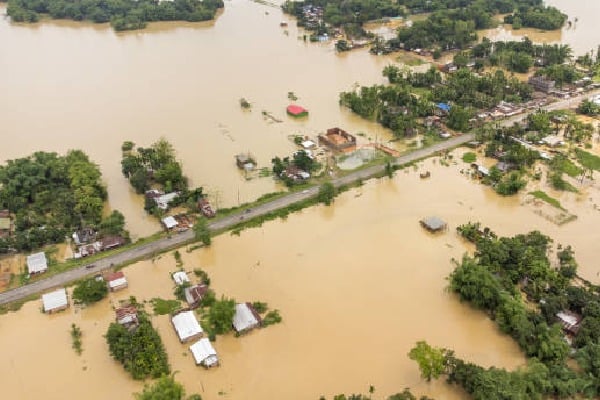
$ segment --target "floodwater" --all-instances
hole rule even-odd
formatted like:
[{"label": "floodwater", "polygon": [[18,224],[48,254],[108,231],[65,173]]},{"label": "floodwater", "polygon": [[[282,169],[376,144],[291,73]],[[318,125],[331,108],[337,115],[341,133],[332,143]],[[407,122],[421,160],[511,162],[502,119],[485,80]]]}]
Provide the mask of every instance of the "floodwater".
[{"label": "floodwater", "polygon": [[567,23],[561,30],[549,31],[544,31],[537,29],[524,28],[516,30],[512,29],[511,25],[501,25],[495,29],[483,30],[478,33],[480,37],[486,36],[493,40],[519,40],[525,36],[529,37],[533,42],[554,44],[555,43],[564,43],[569,45],[573,50],[575,56],[582,55],[592,50],[595,52],[600,44],[600,34],[596,26],[598,18],[600,14],[600,3],[596,1],[580,0],[545,0],[546,4],[557,8],[568,15],[568,21],[572,22],[571,26]]},{"label": "floodwater", "polygon": [[[142,198],[132,191],[120,172],[121,143],[127,139],[145,147],[163,135],[173,144],[192,185],[202,185],[216,207],[227,207],[254,200],[262,194],[280,189],[272,178],[247,180],[234,164],[234,154],[250,151],[258,158],[259,167],[270,166],[271,158],[290,154],[295,148],[288,137],[295,134],[314,136],[330,127],[339,126],[351,132],[365,132],[381,141],[392,138],[384,128],[361,119],[338,106],[339,92],[351,89],[356,82],[367,85],[384,81],[381,71],[390,58],[372,56],[365,50],[336,55],[332,43],[316,44],[304,43],[294,23],[284,29],[278,25],[284,17],[279,9],[243,0],[229,1],[215,22],[206,24],[153,23],[147,30],[117,34],[107,25],[49,21],[33,25],[11,24],[7,18],[0,18],[0,122],[2,136],[11,138],[11,145],[0,150],[0,160],[25,156],[37,150],[64,152],[72,148],[80,148],[99,164],[108,187],[110,206],[123,212],[134,239],[160,229],[155,219],[145,215]],[[299,103],[310,110],[309,118],[295,121],[287,116],[288,92],[295,92]],[[243,111],[238,103],[242,96],[253,104],[252,112]],[[283,122],[274,123],[262,118],[263,109]],[[4,14],[6,5],[0,5],[0,14]]]}]

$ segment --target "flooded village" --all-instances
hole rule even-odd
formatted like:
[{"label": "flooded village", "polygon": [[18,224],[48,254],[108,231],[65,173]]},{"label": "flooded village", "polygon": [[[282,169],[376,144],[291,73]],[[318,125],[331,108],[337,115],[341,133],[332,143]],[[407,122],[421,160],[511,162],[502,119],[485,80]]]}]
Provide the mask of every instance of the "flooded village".
[{"label": "flooded village", "polygon": [[[536,92],[531,100],[521,103],[503,101],[472,116],[471,125],[512,126],[514,121],[528,132],[527,139],[510,139],[541,155],[523,189],[513,196],[500,196],[489,182],[490,171],[510,169],[510,161],[502,151],[488,152],[476,136],[458,147],[394,168],[392,160],[424,147],[465,136],[447,125],[450,104],[438,103],[433,116],[423,118],[401,140],[381,124],[361,118],[339,103],[340,93],[371,85],[388,84],[381,71],[390,64],[426,73],[431,66],[445,74],[453,72],[452,59],[407,52],[373,55],[365,42],[353,41],[351,51],[335,51],[342,33],[313,38],[277,7],[257,2],[233,0],[209,23],[157,22],[142,31],[114,33],[109,26],[49,20],[27,26],[0,19],[0,48],[0,117],[3,135],[11,140],[0,152],[3,161],[27,156],[39,150],[65,153],[72,148],[84,150],[99,167],[108,193],[102,217],[117,209],[124,214],[125,230],[117,232],[84,229],[68,233],[68,242],[0,258],[0,292],[20,285],[19,276],[30,275],[35,283],[64,260],[88,268],[89,278],[105,285],[106,297],[90,305],[76,303],[73,285],[62,285],[31,297],[20,309],[0,315],[0,373],[4,394],[12,398],[132,398],[153,380],[136,380],[111,354],[105,335],[113,323],[131,332],[146,318],[160,335],[175,380],[203,399],[317,399],[343,393],[368,393],[382,399],[409,387],[414,394],[449,400],[470,398],[459,386],[423,379],[417,364],[406,356],[418,340],[453,350],[463,359],[486,368],[494,366],[512,371],[525,367],[529,360],[517,343],[489,317],[448,290],[450,275],[465,254],[472,254],[476,247],[457,234],[456,227],[474,221],[504,237],[538,230],[553,239],[553,245],[572,246],[581,279],[600,285],[594,233],[600,220],[600,185],[594,173],[563,177],[576,191],[560,191],[551,186],[551,159],[578,148],[600,157],[599,119],[578,115],[576,120],[594,127],[585,148],[567,140],[564,121],[552,121],[555,132],[543,135],[527,125],[527,115],[541,109],[574,109],[585,99],[599,103],[599,83],[582,80],[559,88],[544,78],[521,76]],[[126,139],[147,150],[162,137],[171,143],[191,189],[201,187],[202,196],[176,199],[189,194],[167,184],[138,192],[120,168]],[[343,188],[330,205],[318,204],[256,226],[242,224],[258,216],[259,197],[292,188],[291,197],[317,194],[316,186],[378,165],[387,173]],[[600,10],[586,1],[547,1],[579,21],[558,31],[531,30],[533,42],[568,43],[578,57],[600,44],[593,23]],[[124,265],[99,265],[102,256],[128,250],[138,239],[152,236],[166,241],[185,236],[191,240]],[[233,301],[226,334],[206,330],[211,307],[202,302],[211,297]],[[209,227],[219,222],[220,214],[236,219],[228,226],[239,228],[214,235],[206,246],[192,240],[201,220]],[[514,30],[506,25],[481,33],[495,40],[518,40],[530,29]],[[0,209],[0,237],[9,237],[15,230],[15,215]],[[581,319],[565,311],[558,316],[567,335],[576,335]],[[307,21],[317,26],[324,10],[305,7]],[[280,323],[265,324],[264,306],[281,314]],[[80,331],[80,355],[69,333],[75,325]],[[402,20],[381,22],[375,29],[396,28]],[[166,312],[157,312],[157,304],[167,307],[177,304]],[[21,54],[22,60],[9,59],[9,54]]]}]

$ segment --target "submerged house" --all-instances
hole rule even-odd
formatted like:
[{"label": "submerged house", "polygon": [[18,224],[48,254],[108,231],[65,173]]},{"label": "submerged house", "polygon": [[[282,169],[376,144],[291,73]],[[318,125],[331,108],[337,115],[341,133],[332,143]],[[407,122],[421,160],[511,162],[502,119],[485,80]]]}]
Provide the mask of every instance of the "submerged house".
[{"label": "submerged house", "polygon": [[184,289],[184,293],[186,301],[190,308],[195,308],[199,306],[203,298],[209,290],[208,286],[204,284],[200,284],[188,287]]},{"label": "submerged house", "polygon": [[172,277],[174,281],[177,285],[182,285],[186,283],[189,283],[190,281],[187,275],[184,271],[178,271],[172,274]]},{"label": "submerged house", "polygon": [[39,252],[30,255],[27,257],[27,261],[28,273],[32,275],[42,273],[48,269],[47,260],[44,252]]},{"label": "submerged house", "polygon": [[217,214],[216,213],[206,198],[203,198],[198,201],[197,206],[199,210],[202,214],[204,216],[207,218],[211,218],[215,216]]},{"label": "submerged house", "polygon": [[202,365],[207,368],[213,367],[218,365],[219,363],[216,351],[212,346],[208,338],[203,338],[191,346],[189,348],[194,358],[197,365]]},{"label": "submerged house", "polygon": [[122,271],[117,271],[119,272],[110,273],[106,275],[105,279],[107,283],[109,290],[114,292],[128,287],[128,283]]},{"label": "submerged house", "polygon": [[138,316],[136,307],[131,305],[121,307],[115,310],[116,316],[116,322],[128,328],[134,326],[138,325]]},{"label": "submerged house", "polygon": [[42,295],[42,299],[43,307],[44,312],[49,314],[63,310],[68,308],[69,304],[67,296],[66,288],[62,288],[52,292]]},{"label": "submerged house", "polygon": [[180,312],[172,317],[171,321],[181,343],[185,343],[192,340],[199,338],[203,335],[203,331],[195,316],[193,311],[189,310]]},{"label": "submerged house", "polygon": [[250,303],[237,303],[235,310],[235,314],[233,318],[233,326],[235,330],[238,334],[248,332],[252,330],[260,325],[262,321],[260,316]]},{"label": "submerged house", "polygon": [[427,230],[431,232],[436,232],[444,230],[448,229],[447,228],[447,224],[443,220],[436,216],[432,216],[424,218],[420,222],[421,226]]},{"label": "submerged house", "polygon": [[345,152],[352,151],[356,149],[356,137],[341,129],[337,127],[328,129],[325,135],[319,135],[318,138],[319,144],[328,148],[333,151],[341,152]]},{"label": "submerged house", "polygon": [[249,171],[253,170],[256,166],[257,164],[254,157],[249,153],[242,153],[235,156],[236,160],[236,164],[239,169],[243,169],[244,170]]},{"label": "submerged house", "polygon": [[308,115],[308,110],[301,106],[297,105],[289,105],[286,110],[288,115],[295,117],[303,117]]}]

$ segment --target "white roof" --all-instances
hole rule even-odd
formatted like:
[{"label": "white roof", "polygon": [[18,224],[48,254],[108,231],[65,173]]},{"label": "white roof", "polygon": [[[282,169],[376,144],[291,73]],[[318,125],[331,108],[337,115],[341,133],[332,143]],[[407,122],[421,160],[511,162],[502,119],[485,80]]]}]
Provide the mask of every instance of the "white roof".
[{"label": "white roof", "polygon": [[187,275],[184,271],[178,271],[174,273],[173,273],[172,277],[175,282],[177,285],[181,285],[186,282],[190,282],[190,281]]},{"label": "white roof", "polygon": [[316,144],[314,141],[310,140],[306,140],[301,143],[301,144],[304,149],[308,149],[313,147],[317,145]]},{"label": "white roof", "polygon": [[42,300],[43,304],[44,312],[48,312],[57,309],[65,307],[68,303],[66,289],[62,288],[55,291],[42,295]]},{"label": "white roof", "polygon": [[489,169],[483,166],[479,165],[477,167],[478,172],[479,172],[484,175],[489,175]]},{"label": "white roof", "polygon": [[208,338],[202,338],[196,343],[189,347],[195,359],[197,365],[203,364],[209,367],[217,364],[218,362],[217,354],[215,350],[212,346]]},{"label": "white roof", "polygon": [[188,339],[197,335],[203,333],[203,331],[195,316],[193,311],[186,311],[178,314],[172,317],[172,322],[177,334],[182,342],[188,340]]},{"label": "white roof", "polygon": [[172,216],[168,216],[162,219],[162,221],[163,223],[167,229],[171,229],[177,226],[178,224],[174,217]]},{"label": "white roof", "polygon": [[260,323],[249,308],[245,302],[236,304],[235,314],[233,320],[233,325],[236,331],[239,332],[256,327]]},{"label": "white roof", "polygon": [[108,283],[109,287],[112,289],[126,285],[127,285],[127,281],[125,277],[121,277],[110,281]]},{"label": "white roof", "polygon": [[549,145],[553,146],[564,143],[563,142],[559,135],[550,135],[543,138],[542,141]]},{"label": "white roof", "polygon": [[35,253],[28,256],[27,259],[28,273],[38,273],[43,272],[47,270],[47,260],[44,252],[38,252],[40,253]]},{"label": "white roof", "polygon": [[569,314],[564,312],[560,312],[556,314],[557,317],[564,322],[569,324],[570,325],[576,325],[578,321],[577,317],[571,314]]}]

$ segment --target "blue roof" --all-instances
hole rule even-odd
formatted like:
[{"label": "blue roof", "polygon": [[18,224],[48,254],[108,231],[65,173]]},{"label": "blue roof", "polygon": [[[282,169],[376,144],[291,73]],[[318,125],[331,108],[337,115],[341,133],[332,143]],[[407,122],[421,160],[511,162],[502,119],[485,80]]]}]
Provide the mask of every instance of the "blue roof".
[{"label": "blue roof", "polygon": [[450,109],[450,105],[446,103],[439,103],[435,105],[440,109],[448,112]]}]

